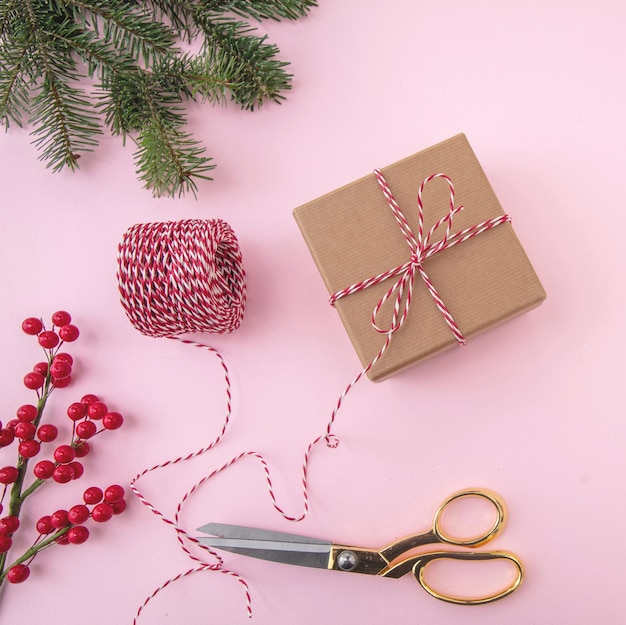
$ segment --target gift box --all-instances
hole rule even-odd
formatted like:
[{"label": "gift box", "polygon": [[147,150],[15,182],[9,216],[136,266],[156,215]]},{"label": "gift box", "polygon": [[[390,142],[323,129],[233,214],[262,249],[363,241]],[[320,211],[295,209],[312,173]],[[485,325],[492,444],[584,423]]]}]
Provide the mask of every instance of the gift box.
[{"label": "gift box", "polygon": [[425,358],[459,344],[495,325],[538,306],[545,298],[545,292],[465,135],[461,134],[374,172],[295,209],[294,216],[348,335],[369,378],[374,381],[380,381]]}]

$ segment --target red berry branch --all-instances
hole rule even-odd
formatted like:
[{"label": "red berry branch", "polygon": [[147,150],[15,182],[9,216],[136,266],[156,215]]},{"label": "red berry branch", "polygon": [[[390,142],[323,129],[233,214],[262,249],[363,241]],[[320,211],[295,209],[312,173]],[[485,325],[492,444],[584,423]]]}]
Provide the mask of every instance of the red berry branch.
[{"label": "red berry branch", "polygon": [[[0,467],[0,586],[7,580],[12,583],[21,583],[30,576],[30,563],[40,551],[56,544],[82,544],[89,538],[88,521],[102,523],[123,512],[126,506],[123,486],[113,485],[103,490],[95,485],[84,490],[83,502],[41,517],[35,524],[36,537],[31,546],[15,559],[10,559],[15,533],[27,528],[20,526],[20,513],[26,499],[47,482],[67,483],[82,477],[84,470],[82,460],[90,451],[89,439],[105,431],[118,429],[123,423],[122,414],[110,410],[96,395],[89,394],[68,406],[67,415],[71,423],[71,432],[66,441],[52,449],[51,443],[58,440],[60,430],[54,423],[41,423],[47,401],[53,390],[67,387],[71,382],[73,359],[69,354],[61,351],[63,344],[75,341],[79,336],[79,329],[72,324],[70,313],[59,311],[52,315],[52,329],[47,331],[41,319],[29,317],[22,324],[22,331],[36,337],[45,354],[45,361],[37,363],[24,377],[24,386],[36,393],[36,402],[18,407],[16,417],[0,427],[0,448],[17,451],[15,463]],[[29,461],[49,449],[49,458],[38,460],[30,472]],[[4,508],[8,494],[8,510]]]}]

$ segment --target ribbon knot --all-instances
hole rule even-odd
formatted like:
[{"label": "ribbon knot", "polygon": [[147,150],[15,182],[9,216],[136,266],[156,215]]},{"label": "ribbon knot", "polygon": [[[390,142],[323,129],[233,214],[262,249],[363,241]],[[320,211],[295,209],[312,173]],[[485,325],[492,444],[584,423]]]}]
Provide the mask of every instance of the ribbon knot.
[{"label": "ribbon knot", "polygon": [[[414,233],[392,193],[381,171],[376,169],[374,174],[410,250],[410,257],[408,261],[378,275],[356,283],[331,295],[330,300],[331,305],[341,298],[392,278],[396,280],[374,307],[371,318],[372,325],[377,332],[387,335],[387,342],[375,360],[379,358],[389,342],[392,335],[400,329],[407,319],[412,302],[415,277],[420,276],[458,344],[465,344],[466,340],[450,312],[424,269],[424,264],[427,259],[442,251],[503,223],[510,221],[510,216],[504,215],[479,223],[464,230],[452,233],[452,223],[455,216],[464,206],[455,206],[455,190],[451,179],[443,173],[432,174],[423,180],[419,188],[417,199],[418,219],[418,233]],[[450,196],[448,213],[440,219],[425,234],[424,229],[424,217],[423,194],[426,185],[436,178],[440,178],[448,184]],[[386,302],[393,302],[393,310],[390,322],[385,328],[377,321]],[[435,235],[443,229],[443,235],[433,242]]]}]

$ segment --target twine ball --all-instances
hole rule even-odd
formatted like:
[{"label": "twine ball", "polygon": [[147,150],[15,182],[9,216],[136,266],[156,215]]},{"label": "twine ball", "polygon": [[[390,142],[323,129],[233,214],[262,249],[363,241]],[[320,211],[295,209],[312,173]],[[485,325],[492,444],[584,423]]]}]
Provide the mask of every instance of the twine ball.
[{"label": "twine ball", "polygon": [[204,220],[190,219],[186,220],[134,225],[126,231],[118,248],[118,265],[117,274],[121,303],[132,325],[143,334],[152,337],[170,337],[190,333],[229,333],[240,327],[246,302],[246,282],[240,247],[234,232],[227,223],[219,219]]}]

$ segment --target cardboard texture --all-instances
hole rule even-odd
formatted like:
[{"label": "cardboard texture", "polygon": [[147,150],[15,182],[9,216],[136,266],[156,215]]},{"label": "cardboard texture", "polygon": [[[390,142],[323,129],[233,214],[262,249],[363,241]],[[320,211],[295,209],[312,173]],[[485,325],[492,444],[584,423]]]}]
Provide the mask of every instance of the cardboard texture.
[{"label": "cardboard texture", "polygon": [[[370,174],[293,210],[294,216],[330,294],[399,266],[410,259],[410,250],[374,175]],[[437,254],[425,261],[423,267],[467,340],[490,327],[538,306],[545,298],[545,293],[510,223],[505,223]],[[455,206],[463,205],[464,209],[455,215],[451,233],[505,214],[465,136],[460,134],[381,170],[413,232],[418,232],[417,194],[422,181],[432,174],[443,173],[450,177],[455,187]],[[387,350],[367,374],[372,381],[380,381],[425,358],[458,344],[418,273],[415,278],[412,305],[404,325],[395,333]],[[376,331],[371,322],[372,310],[397,278],[391,279],[338,300],[335,306],[363,366],[367,365],[376,357],[387,336]],[[449,187],[442,179],[435,179],[427,184],[423,196],[425,233],[449,211]],[[379,316],[382,325],[389,325],[394,303],[388,303]],[[432,240],[439,240],[443,235],[443,227]]]}]

